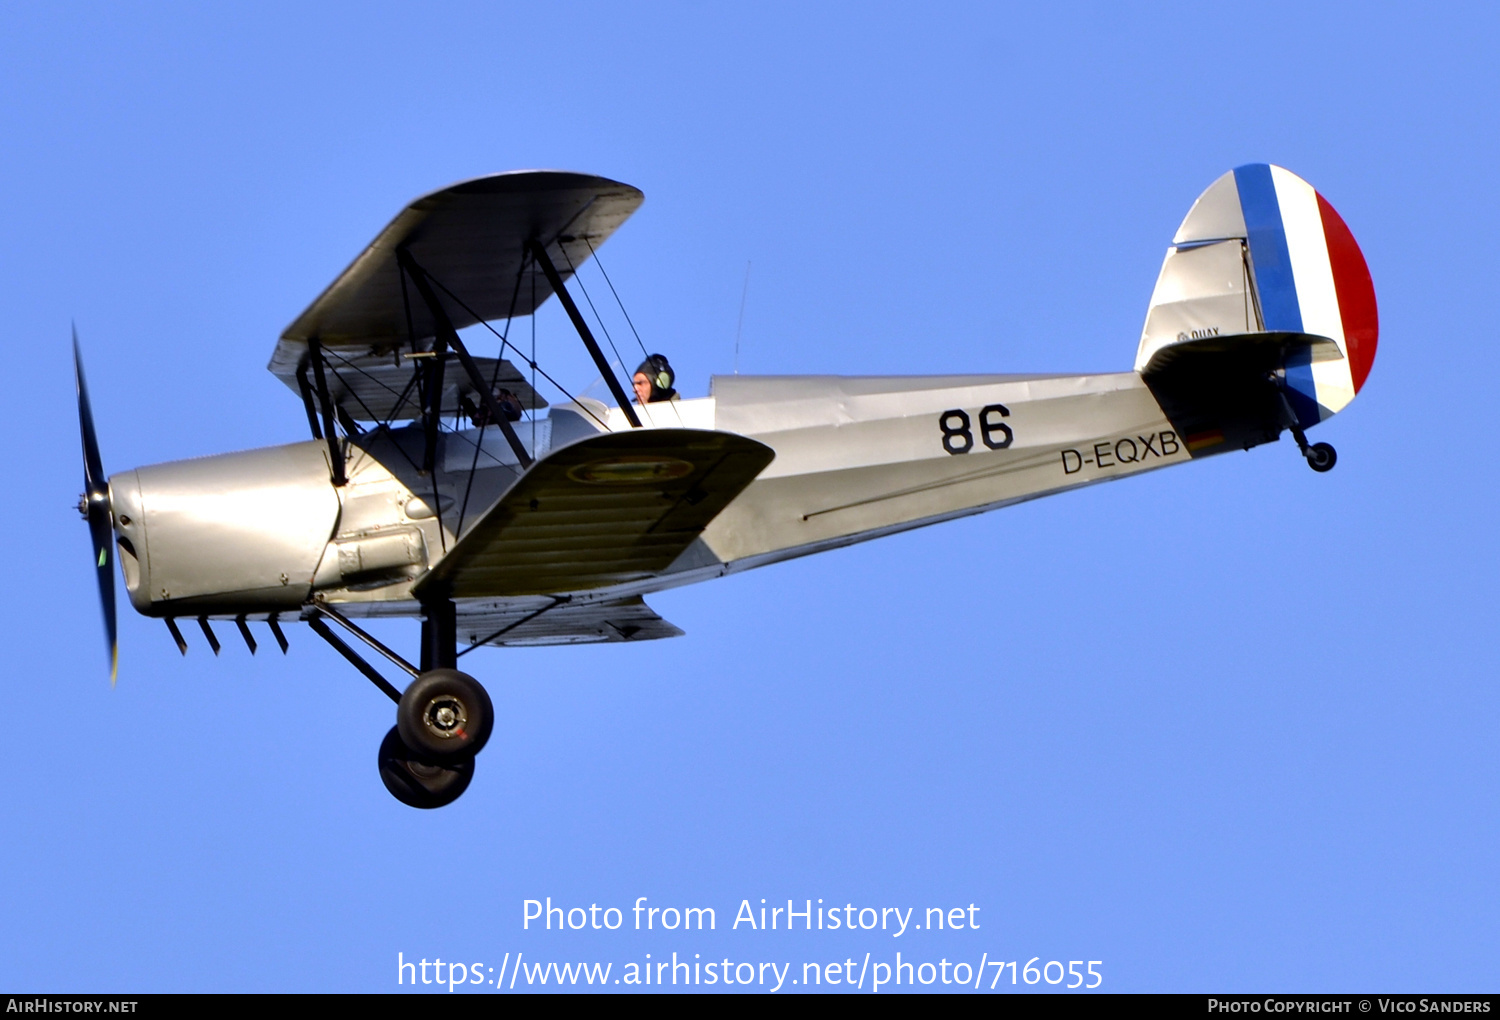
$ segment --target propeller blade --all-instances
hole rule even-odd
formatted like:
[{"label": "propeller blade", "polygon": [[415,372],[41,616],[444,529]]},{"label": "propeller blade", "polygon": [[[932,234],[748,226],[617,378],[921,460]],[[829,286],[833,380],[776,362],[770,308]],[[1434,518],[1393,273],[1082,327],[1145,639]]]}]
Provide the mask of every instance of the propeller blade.
[{"label": "propeller blade", "polygon": [[104,619],[110,666],[111,685],[116,682],[118,663],[118,643],[116,609],[114,590],[112,518],[108,492],[108,482],[103,470],[81,359],[76,327],[73,331],[73,345],[75,360],[75,373],[84,464],[85,491],[80,509],[88,522],[93,550],[96,574]]}]

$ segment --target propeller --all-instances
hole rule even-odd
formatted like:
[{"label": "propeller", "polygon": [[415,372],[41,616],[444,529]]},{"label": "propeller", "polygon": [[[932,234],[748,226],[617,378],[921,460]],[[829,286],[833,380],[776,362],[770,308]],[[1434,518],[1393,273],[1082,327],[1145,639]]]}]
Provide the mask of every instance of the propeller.
[{"label": "propeller", "polygon": [[109,500],[108,481],[103,471],[83,369],[75,324],[73,331],[73,344],[76,384],[84,465],[85,490],[78,506],[80,513],[88,522],[92,543],[97,580],[103,613],[109,657],[111,686],[115,683],[118,666],[118,639],[112,556],[112,515]]}]

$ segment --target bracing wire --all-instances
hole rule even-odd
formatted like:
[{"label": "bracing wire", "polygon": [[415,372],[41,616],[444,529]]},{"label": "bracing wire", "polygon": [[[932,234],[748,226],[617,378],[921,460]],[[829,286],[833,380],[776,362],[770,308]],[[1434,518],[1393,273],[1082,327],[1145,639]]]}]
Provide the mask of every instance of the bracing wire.
[{"label": "bracing wire", "polygon": [[[458,519],[455,535],[461,537],[468,504],[477,470],[478,459],[482,450],[485,432],[489,424],[488,419],[480,426]],[[493,393],[497,385],[505,346],[512,323],[521,284],[521,270],[518,274],[506,320],[505,332],[499,335],[502,342],[501,357],[497,358],[489,385]],[[535,434],[533,428],[533,453],[535,450]]]},{"label": "bracing wire", "polygon": [[[570,401],[577,403],[577,398],[544,370],[540,369],[538,362],[534,358],[529,359],[492,326],[489,322],[483,320],[465,303],[437,279],[428,274],[428,278],[494,335],[502,341],[502,355],[507,346],[516,353],[516,357],[524,361]],[[577,405],[592,418],[606,431],[610,431],[609,426],[583,404]],[[532,316],[533,321],[532,328],[535,332],[535,315],[534,310]],[[535,281],[533,273],[533,286]]]},{"label": "bracing wire", "polygon": [[506,625],[479,641],[475,642],[468,647],[457,653],[456,657],[460,657],[533,620],[546,612],[571,601],[571,596],[552,596],[552,602]]},{"label": "bracing wire", "polygon": [[636,340],[642,351],[644,357],[649,358],[650,356],[624,305],[612,283],[589,239],[584,235],[585,244],[589,247],[591,255],[605,280]]},{"label": "bracing wire", "polygon": [[593,303],[582,280],[573,264],[565,246],[559,244],[559,249],[568,263],[571,274],[585,298],[598,324],[613,352],[622,372],[625,372],[625,365],[622,357],[613,341],[608,329]]}]

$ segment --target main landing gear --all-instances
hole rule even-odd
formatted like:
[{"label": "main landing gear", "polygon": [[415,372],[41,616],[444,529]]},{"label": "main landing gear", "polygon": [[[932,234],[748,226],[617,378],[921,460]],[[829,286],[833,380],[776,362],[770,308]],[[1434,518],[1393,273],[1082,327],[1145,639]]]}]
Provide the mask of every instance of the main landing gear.
[{"label": "main landing gear", "polygon": [[403,741],[396,727],[392,727],[381,743],[378,758],[380,778],[390,793],[404,804],[417,808],[436,808],[449,804],[466,790],[473,776],[474,760],[471,756],[448,762],[437,762],[410,750]]},{"label": "main landing gear", "polygon": [[408,687],[398,704],[396,730],[407,747],[436,761],[454,761],[475,756],[487,742],[493,726],[493,706],[484,688],[471,676],[453,669],[436,669],[420,674]]},{"label": "main landing gear", "polygon": [[397,724],[386,735],[379,750],[378,763],[381,779],[393,797],[414,808],[436,808],[452,802],[466,790],[473,775],[475,755],[485,746],[493,726],[493,709],[489,696],[476,679],[454,669],[436,669],[417,675],[397,704]]},{"label": "main landing gear", "polygon": [[[473,776],[475,758],[491,736],[494,719],[493,703],[479,681],[456,669],[456,616],[452,601],[443,599],[423,605],[422,652],[420,671],[328,605],[320,602],[310,607],[309,626],[397,704],[396,724],[385,736],[379,748],[378,767],[381,780],[392,795],[409,807],[438,808],[455,801],[467,788]],[[414,678],[402,693],[328,628],[323,618],[334,621]]]}]

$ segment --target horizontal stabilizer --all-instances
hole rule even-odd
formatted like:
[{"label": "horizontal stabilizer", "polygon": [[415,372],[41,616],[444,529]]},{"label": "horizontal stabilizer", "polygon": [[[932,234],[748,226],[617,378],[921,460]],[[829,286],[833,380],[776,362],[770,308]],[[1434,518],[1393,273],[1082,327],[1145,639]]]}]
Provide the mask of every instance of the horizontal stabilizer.
[{"label": "horizontal stabilizer", "polygon": [[1276,440],[1284,428],[1291,426],[1297,394],[1275,382],[1308,367],[1340,362],[1345,358],[1337,343],[1328,338],[1289,332],[1256,332],[1181,342],[1158,349],[1142,371],[1142,378],[1190,452],[1197,456],[1251,447]]},{"label": "horizontal stabilizer", "polygon": [[640,597],[604,602],[580,602],[558,601],[542,598],[495,603],[479,601],[458,603],[458,630],[460,639],[468,644],[501,647],[639,641],[681,636],[684,631],[659,617]]},{"label": "horizontal stabilizer", "polygon": [[730,433],[687,429],[653,429],[603,434],[564,447],[532,465],[520,479],[415,587],[417,595],[444,590],[451,598],[478,598],[578,592],[649,578],[665,570],[705,528],[774,458],[774,451],[759,442]]}]

